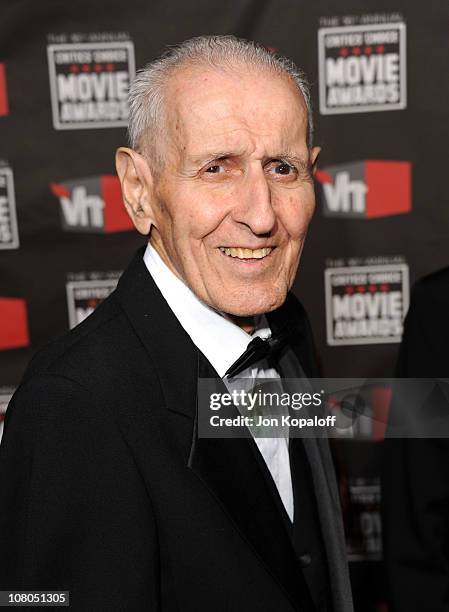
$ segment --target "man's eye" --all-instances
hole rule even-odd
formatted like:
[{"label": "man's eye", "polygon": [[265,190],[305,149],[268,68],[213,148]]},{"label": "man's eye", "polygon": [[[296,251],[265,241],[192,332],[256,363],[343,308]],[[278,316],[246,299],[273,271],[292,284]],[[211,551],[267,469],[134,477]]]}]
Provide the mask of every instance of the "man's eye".
[{"label": "man's eye", "polygon": [[275,174],[282,175],[290,175],[295,173],[296,172],[296,168],[289,164],[285,162],[279,162],[274,164],[270,166],[270,171],[274,171]]},{"label": "man's eye", "polygon": [[210,166],[205,169],[205,172],[213,174],[218,174],[224,172],[225,170],[223,165],[222,165],[215,164]]}]

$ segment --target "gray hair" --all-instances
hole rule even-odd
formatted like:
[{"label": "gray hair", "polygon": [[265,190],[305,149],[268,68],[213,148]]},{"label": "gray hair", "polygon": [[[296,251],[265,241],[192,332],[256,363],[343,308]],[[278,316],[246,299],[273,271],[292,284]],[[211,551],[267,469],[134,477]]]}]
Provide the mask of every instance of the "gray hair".
[{"label": "gray hair", "polygon": [[[164,89],[170,76],[175,70],[187,65],[209,66],[213,69],[234,69],[237,63],[269,69],[275,73],[289,77],[296,85],[302,95],[307,108],[308,128],[308,146],[312,148],[313,124],[310,90],[305,74],[289,59],[271,52],[258,43],[238,38],[232,35],[222,36],[203,36],[192,38],[176,46],[170,48],[162,55],[139,70],[129,90],[129,113],[128,134],[130,146],[134,149],[150,152],[149,161],[155,170],[162,164],[160,149],[160,132],[164,124]],[[145,133],[145,144],[142,137]]]}]

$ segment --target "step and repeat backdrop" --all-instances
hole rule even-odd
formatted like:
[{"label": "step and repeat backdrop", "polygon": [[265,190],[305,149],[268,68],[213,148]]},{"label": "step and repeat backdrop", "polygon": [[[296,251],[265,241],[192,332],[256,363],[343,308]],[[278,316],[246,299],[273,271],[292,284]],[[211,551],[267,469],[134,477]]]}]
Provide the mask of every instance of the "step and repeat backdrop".
[{"label": "step and repeat backdrop", "polygon": [[[30,358],[40,346],[78,324],[113,290],[120,274],[144,239],[135,233],[124,210],[114,167],[114,149],[126,143],[127,89],[137,69],[161,53],[166,46],[200,34],[233,34],[254,40],[293,59],[307,74],[311,82],[317,129],[315,143],[323,146],[316,178],[317,205],[294,290],[308,309],[325,375],[331,377],[392,377],[412,284],[418,277],[449,264],[449,207],[447,202],[448,82],[448,56],[446,47],[449,18],[448,3],[366,0],[336,2],[288,0],[242,0],[211,4],[209,0],[58,2],[2,2],[0,15],[0,420]],[[379,464],[382,452],[382,432],[365,424],[356,441],[339,439],[336,450],[356,606],[361,612],[386,610],[381,538]],[[372,392],[372,414],[388,411],[389,393],[380,387]]]}]

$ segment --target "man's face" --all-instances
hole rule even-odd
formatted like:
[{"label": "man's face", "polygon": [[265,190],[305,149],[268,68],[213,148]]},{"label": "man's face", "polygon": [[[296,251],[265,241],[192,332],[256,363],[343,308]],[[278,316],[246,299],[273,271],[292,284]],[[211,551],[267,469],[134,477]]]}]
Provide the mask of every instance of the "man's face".
[{"label": "man's face", "polygon": [[171,79],[167,92],[167,143],[161,143],[166,153],[164,166],[156,183],[151,242],[175,274],[183,280],[200,299],[218,311],[239,316],[250,316],[274,310],[283,303],[294,280],[305,237],[315,204],[311,167],[318,150],[309,151],[307,144],[307,115],[304,100],[291,82],[268,71],[260,72],[245,67],[235,74],[196,68],[184,69]]}]

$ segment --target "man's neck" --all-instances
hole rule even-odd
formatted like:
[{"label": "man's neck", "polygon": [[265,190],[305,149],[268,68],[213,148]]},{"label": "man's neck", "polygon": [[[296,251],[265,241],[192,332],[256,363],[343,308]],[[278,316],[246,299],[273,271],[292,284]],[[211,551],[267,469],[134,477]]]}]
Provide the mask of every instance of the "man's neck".
[{"label": "man's neck", "polygon": [[226,317],[231,321],[238,326],[244,331],[249,334],[251,334],[254,332],[256,325],[256,321],[257,317],[253,316],[243,317],[232,315],[227,314]]}]

